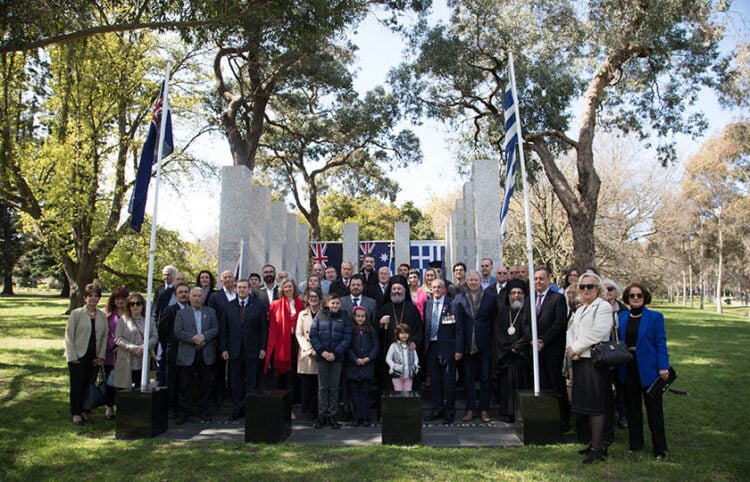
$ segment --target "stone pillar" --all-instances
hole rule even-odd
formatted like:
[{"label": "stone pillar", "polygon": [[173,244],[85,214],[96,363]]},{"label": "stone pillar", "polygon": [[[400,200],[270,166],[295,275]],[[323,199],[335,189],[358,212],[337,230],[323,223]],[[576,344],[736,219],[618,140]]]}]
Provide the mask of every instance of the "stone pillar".
[{"label": "stone pillar", "polygon": [[466,226],[465,219],[464,200],[459,198],[455,203],[456,222],[454,226],[456,227],[455,231],[456,243],[455,256],[452,261],[452,264],[445,266],[445,278],[448,280],[452,280],[452,265],[456,263],[460,261],[466,262],[467,249],[466,248],[466,234],[465,230]]},{"label": "stone pillar", "polygon": [[473,195],[475,208],[474,219],[476,230],[476,252],[477,264],[483,257],[491,258],[496,266],[503,262],[502,243],[499,220],[501,207],[499,170],[498,160],[481,159],[473,162],[471,179],[474,189]]},{"label": "stone pillar", "polygon": [[450,215],[446,232],[446,254],[444,262],[445,267],[451,266],[456,262],[457,258],[458,241],[457,232],[457,223],[458,221],[456,212],[454,210]]},{"label": "stone pillar", "polygon": [[307,279],[310,255],[310,245],[309,226],[305,223],[298,223],[296,227],[297,231],[297,248],[298,256],[296,261],[297,265],[297,272],[299,277],[298,284]]},{"label": "stone pillar", "polygon": [[267,227],[267,248],[268,254],[267,263],[275,266],[277,272],[283,269],[283,250],[286,234],[286,207],[283,202],[275,201],[271,203],[270,216],[266,220],[265,226]]},{"label": "stone pillar", "polygon": [[400,264],[406,263],[411,266],[410,237],[410,224],[407,222],[396,222],[394,230],[395,257],[394,270],[396,270]]},{"label": "stone pillar", "polygon": [[466,239],[465,243],[466,249],[466,256],[463,261],[467,266],[467,270],[474,270],[478,269],[478,261],[476,258],[477,252],[476,239],[476,231],[480,224],[475,219],[475,212],[480,205],[475,204],[475,194],[473,182],[466,182],[463,187],[464,215],[465,231]]},{"label": "stone pillar", "polygon": [[[267,263],[267,232],[266,228],[267,222],[270,216],[271,198],[271,194],[270,189],[264,186],[253,185],[249,193],[240,205],[244,211],[248,211],[252,213],[252,225],[249,231],[248,240],[245,245],[245,257],[247,260],[248,269],[242,271],[242,276],[247,277],[251,271],[260,273],[263,265]],[[253,206],[248,210],[247,206]]]},{"label": "stone pillar", "polygon": [[[283,240],[283,260],[280,268],[289,272],[291,278],[299,284],[299,278],[300,274],[297,269],[298,248],[297,237],[297,217],[295,213],[287,213],[286,216],[285,236]],[[303,276],[307,273],[302,273]]]},{"label": "stone pillar", "polygon": [[223,166],[221,172],[222,184],[220,202],[220,213],[218,274],[227,269],[234,271],[240,255],[241,243],[244,239],[244,248],[243,265],[240,269],[244,276],[248,275],[251,258],[248,253],[254,226],[255,213],[251,210],[240,208],[247,205],[249,193],[253,194],[251,183],[252,172],[246,166]]},{"label": "stone pillar", "polygon": [[358,223],[344,223],[343,228],[343,251],[342,262],[348,261],[352,263],[354,267],[354,272],[357,272],[359,268],[359,228]]}]

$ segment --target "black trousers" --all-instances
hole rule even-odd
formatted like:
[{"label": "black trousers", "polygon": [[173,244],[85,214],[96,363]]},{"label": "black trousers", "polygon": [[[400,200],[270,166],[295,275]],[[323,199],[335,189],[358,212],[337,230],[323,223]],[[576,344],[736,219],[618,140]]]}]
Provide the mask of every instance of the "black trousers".
[{"label": "black trousers", "polygon": [[432,342],[428,350],[427,357],[431,380],[431,390],[433,409],[434,413],[444,413],[446,418],[451,418],[455,416],[455,395],[456,365],[453,358],[447,359],[439,355],[439,349],[436,342]]},{"label": "black trousers", "polygon": [[662,400],[655,400],[645,393],[646,389],[642,386],[638,370],[637,362],[635,360],[626,366],[626,374],[624,383],[626,408],[628,423],[630,450],[640,450],[644,444],[643,422],[642,403],[645,404],[649,429],[651,433],[654,456],[665,455],[667,449]]},{"label": "black trousers", "polygon": [[368,379],[362,380],[348,380],[349,393],[352,404],[352,416],[354,420],[362,421],[363,420],[370,420],[370,406],[369,393],[372,380]]},{"label": "black trousers", "polygon": [[236,359],[231,359],[228,361],[229,369],[229,377],[232,399],[236,409],[244,410],[245,395],[256,389],[259,359],[257,358],[247,358],[242,354]]},{"label": "black trousers", "polygon": [[177,409],[179,405],[178,401],[179,385],[178,369],[176,361],[178,346],[177,344],[168,344],[166,351],[166,356],[163,360],[166,366],[166,385],[169,390],[169,407],[173,409]]},{"label": "black trousers", "polygon": [[197,387],[197,396],[195,402],[195,406],[202,412],[206,411],[208,399],[212,385],[214,368],[213,365],[207,365],[204,361],[202,352],[199,349],[196,353],[193,365],[189,366],[178,366],[178,373],[179,395],[179,408],[182,413],[187,414],[193,405],[193,386]]},{"label": "black trousers", "polygon": [[68,363],[69,372],[70,390],[69,396],[70,402],[70,411],[72,416],[81,415],[83,402],[88,385],[93,381],[97,367],[93,365],[93,357],[86,356],[80,359],[78,364]]}]

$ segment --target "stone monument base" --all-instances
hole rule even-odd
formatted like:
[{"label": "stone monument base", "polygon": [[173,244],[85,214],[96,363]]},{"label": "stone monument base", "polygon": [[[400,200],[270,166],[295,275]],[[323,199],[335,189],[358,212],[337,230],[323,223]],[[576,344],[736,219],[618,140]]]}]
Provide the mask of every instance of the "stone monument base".
[{"label": "stone monument base", "polygon": [[168,430],[168,415],[169,389],[165,387],[157,387],[146,391],[138,389],[132,391],[124,390],[117,392],[116,439],[128,439],[151,438]]},{"label": "stone monument base", "polygon": [[422,443],[422,429],[421,410],[422,400],[421,393],[416,391],[407,392],[392,391],[383,393],[381,400],[382,420],[382,445],[417,445]]},{"label": "stone monument base", "polygon": [[276,444],[285,441],[291,434],[292,389],[284,390],[260,390],[247,394],[245,400],[245,442]]},{"label": "stone monument base", "polygon": [[516,419],[518,423],[518,436],[525,445],[539,445],[554,444],[562,442],[562,435],[558,395],[551,391],[542,391],[537,397],[532,390],[516,390],[518,412],[517,410]]}]

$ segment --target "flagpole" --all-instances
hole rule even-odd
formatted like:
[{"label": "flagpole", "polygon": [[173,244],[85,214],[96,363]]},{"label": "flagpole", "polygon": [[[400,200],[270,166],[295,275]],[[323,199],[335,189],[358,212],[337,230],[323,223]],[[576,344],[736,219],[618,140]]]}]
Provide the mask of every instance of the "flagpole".
[{"label": "flagpole", "polygon": [[511,88],[515,113],[518,129],[518,150],[521,167],[522,180],[523,186],[526,233],[527,249],[528,277],[530,298],[529,302],[531,318],[532,344],[533,369],[534,391],[536,397],[540,394],[539,368],[539,357],[537,340],[538,334],[535,305],[534,302],[535,298],[534,277],[533,246],[531,228],[530,203],[528,194],[527,183],[527,177],[523,145],[523,139],[520,113],[516,90],[515,76],[512,52],[508,52],[508,57]]},{"label": "flagpole", "polygon": [[241,238],[240,249],[239,265],[238,270],[238,275],[237,280],[241,279],[243,278],[242,274],[242,270],[244,258],[244,238]]},{"label": "flagpole", "polygon": [[149,378],[149,369],[150,355],[149,343],[151,327],[151,306],[153,283],[153,273],[155,261],[155,256],[159,191],[161,171],[161,164],[163,153],[164,140],[166,129],[169,106],[168,96],[170,75],[170,62],[166,61],[165,76],[163,94],[163,102],[157,148],[157,168],[153,207],[149,255],[145,321],[144,332],[144,346],[142,362],[141,387],[141,391],[144,392],[148,390]]}]

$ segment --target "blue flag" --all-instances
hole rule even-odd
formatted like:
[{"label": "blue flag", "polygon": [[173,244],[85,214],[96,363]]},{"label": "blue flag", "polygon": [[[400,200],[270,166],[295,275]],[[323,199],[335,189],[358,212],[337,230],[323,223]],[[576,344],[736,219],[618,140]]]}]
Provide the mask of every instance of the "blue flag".
[{"label": "blue flag", "polygon": [[[164,82],[162,84],[154,109],[148,135],[142,151],[135,182],[133,193],[129,204],[128,211],[131,215],[130,226],[135,231],[140,233],[144,218],[148,190],[152,172],[152,166],[158,161],[158,140],[164,104]],[[174,148],[170,110],[167,108],[165,135],[163,143],[163,157],[167,156],[173,152]]]}]

